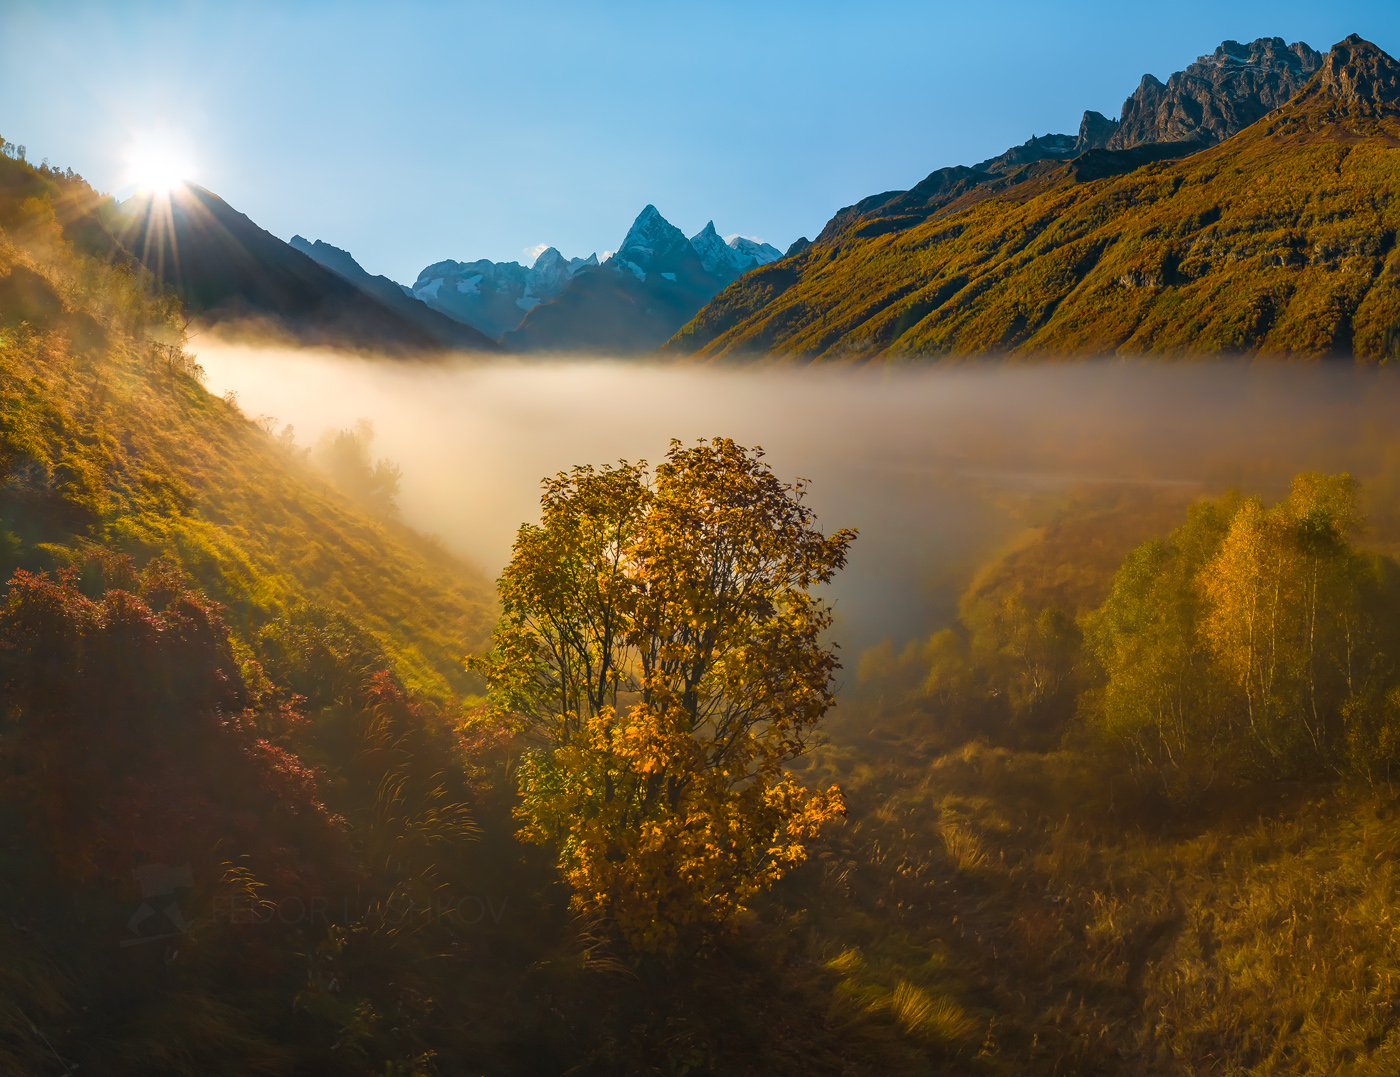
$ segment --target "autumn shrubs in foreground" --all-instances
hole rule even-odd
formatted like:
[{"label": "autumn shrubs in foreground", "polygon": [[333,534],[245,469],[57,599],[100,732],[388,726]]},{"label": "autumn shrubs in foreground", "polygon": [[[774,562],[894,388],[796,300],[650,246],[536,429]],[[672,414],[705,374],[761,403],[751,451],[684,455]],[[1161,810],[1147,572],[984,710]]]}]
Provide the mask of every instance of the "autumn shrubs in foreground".
[{"label": "autumn shrubs in foreground", "polygon": [[[34,1027],[47,1027],[57,1055],[97,1072],[292,1072],[340,1041],[345,1072],[384,1058],[415,1058],[432,1052],[414,1029],[425,1018],[419,977],[402,964],[422,959],[425,943],[448,959],[459,947],[451,921],[416,922],[404,909],[430,909],[462,875],[462,857],[474,832],[453,735],[430,706],[408,698],[370,637],[347,619],[310,607],[267,625],[259,647],[267,667],[230,635],[215,608],[168,562],[154,561],[139,573],[127,558],[104,554],[55,574],[15,573],[0,607],[0,805],[7,869],[0,900],[13,931],[0,940],[0,999],[21,1007],[27,1027],[0,1028],[0,1065],[30,1071],[45,1045]],[[417,938],[395,938],[407,919]]]}]

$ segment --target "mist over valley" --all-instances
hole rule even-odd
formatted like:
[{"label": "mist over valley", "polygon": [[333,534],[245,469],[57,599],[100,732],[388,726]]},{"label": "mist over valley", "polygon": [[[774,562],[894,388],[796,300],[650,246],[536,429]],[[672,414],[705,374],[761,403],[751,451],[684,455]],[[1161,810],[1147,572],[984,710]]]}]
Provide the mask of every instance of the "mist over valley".
[{"label": "mist over valley", "polygon": [[[577,465],[659,459],[672,437],[688,443],[722,432],[747,445],[762,445],[777,474],[811,479],[809,500],[825,526],[858,526],[861,536],[831,592],[838,600],[838,638],[851,648],[946,627],[956,613],[956,597],[983,561],[1026,530],[1044,526],[1073,502],[1130,492],[1144,504],[1139,539],[1156,536],[1162,518],[1146,506],[1182,506],[1232,489],[1277,498],[1297,471],[1351,472],[1379,496],[1400,481],[1400,437],[1391,419],[1400,405],[1400,382],[1389,371],[1237,362],[1163,365],[1096,360],[1047,365],[980,363],[948,367],[818,368],[782,364],[760,368],[642,363],[586,357],[527,362],[462,359],[411,365],[334,353],[198,342],[193,346],[214,394],[235,393],[244,415],[271,417],[307,448],[327,433],[369,418],[374,430],[373,452],[402,466],[402,517],[494,577],[506,563],[519,525],[538,518],[539,480]],[[1373,506],[1368,541],[1393,544],[1400,517],[1383,500]]]}]

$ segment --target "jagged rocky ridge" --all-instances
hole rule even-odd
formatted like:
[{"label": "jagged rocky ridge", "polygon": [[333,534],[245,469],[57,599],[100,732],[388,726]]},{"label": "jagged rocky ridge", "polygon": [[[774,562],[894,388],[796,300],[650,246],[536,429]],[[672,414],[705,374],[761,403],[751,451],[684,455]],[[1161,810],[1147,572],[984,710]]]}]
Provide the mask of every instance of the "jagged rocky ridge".
[{"label": "jagged rocky ridge", "polygon": [[910,227],[952,204],[991,194],[1026,178],[1041,163],[1076,162],[1078,179],[1091,179],[1128,171],[1152,161],[1179,157],[1225,140],[1286,102],[1303,88],[1325,58],[1302,41],[1289,45],[1276,37],[1258,39],[1248,45],[1226,40],[1212,53],[1170,76],[1165,84],[1148,73],[1125,101],[1118,121],[1091,110],[1083,113],[1078,135],[1050,134],[1033,138],[979,164],[938,169],[909,191],[892,191],[874,195],[836,213],[817,238],[828,241],[859,224],[864,235]]}]

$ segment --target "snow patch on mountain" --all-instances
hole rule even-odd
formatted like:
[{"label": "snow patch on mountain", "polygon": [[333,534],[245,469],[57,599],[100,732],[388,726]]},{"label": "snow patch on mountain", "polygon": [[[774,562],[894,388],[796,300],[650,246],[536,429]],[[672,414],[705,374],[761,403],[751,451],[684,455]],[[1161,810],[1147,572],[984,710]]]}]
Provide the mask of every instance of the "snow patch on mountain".
[{"label": "snow patch on mountain", "polygon": [[749,267],[766,264],[779,259],[783,254],[776,247],[752,237],[741,236],[736,234],[726,238],[726,244],[742,258],[753,259],[753,265]]},{"label": "snow patch on mountain", "polygon": [[577,272],[598,267],[597,253],[584,258],[565,259],[555,247],[541,247],[529,268],[517,262],[495,262],[485,259],[469,262],[446,260],[426,267],[409,293],[447,316],[476,328],[494,338],[516,327],[526,312],[558,295]]},{"label": "snow patch on mountain", "polygon": [[706,272],[728,276],[743,273],[759,265],[766,264],[781,257],[781,252],[770,245],[744,236],[734,235],[725,240],[719,236],[711,220],[690,242],[699,257]]}]

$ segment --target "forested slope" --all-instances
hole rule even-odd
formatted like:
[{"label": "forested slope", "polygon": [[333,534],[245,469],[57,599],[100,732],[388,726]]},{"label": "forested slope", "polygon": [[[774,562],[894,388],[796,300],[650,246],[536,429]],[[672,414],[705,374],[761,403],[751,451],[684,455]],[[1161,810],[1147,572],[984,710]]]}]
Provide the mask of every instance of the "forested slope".
[{"label": "forested slope", "polygon": [[1069,162],[1039,160],[1005,177],[958,192],[930,216],[860,217],[797,254],[750,273],[720,294],[668,343],[666,352],[706,357],[899,358],[966,355],[1249,355],[1386,359],[1396,354],[1400,313],[1400,261],[1394,241],[1400,222],[1400,63],[1355,35],[1334,47],[1301,93],[1283,107],[1219,145],[1177,160],[1140,164],[1126,151],[1092,150]]}]

